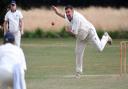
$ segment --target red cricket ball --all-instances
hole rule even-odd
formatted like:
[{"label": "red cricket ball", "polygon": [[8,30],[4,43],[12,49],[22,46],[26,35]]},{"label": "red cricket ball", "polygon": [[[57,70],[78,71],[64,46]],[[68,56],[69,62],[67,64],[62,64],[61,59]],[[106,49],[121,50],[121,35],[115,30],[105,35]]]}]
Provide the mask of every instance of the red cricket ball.
[{"label": "red cricket ball", "polygon": [[51,25],[54,26],[56,24],[53,22],[51,22]]}]

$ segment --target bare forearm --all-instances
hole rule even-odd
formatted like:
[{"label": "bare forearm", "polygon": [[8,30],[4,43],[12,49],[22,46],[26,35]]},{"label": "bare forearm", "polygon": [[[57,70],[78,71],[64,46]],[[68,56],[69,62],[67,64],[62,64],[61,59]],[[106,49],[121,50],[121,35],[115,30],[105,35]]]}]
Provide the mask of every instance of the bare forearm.
[{"label": "bare forearm", "polygon": [[19,22],[20,30],[21,34],[23,34],[24,30],[23,31],[24,28],[23,19],[20,19],[20,24]]},{"label": "bare forearm", "polygon": [[57,15],[63,18],[65,18],[64,14],[60,13],[61,12],[56,12]]},{"label": "bare forearm", "polygon": [[58,8],[54,6],[52,6],[53,11],[59,16],[63,18],[65,18],[65,15],[64,14],[60,12]]},{"label": "bare forearm", "polygon": [[8,22],[6,20],[4,23],[4,32],[5,34],[8,30]]},{"label": "bare forearm", "polygon": [[20,23],[20,31],[23,31],[23,23]]}]

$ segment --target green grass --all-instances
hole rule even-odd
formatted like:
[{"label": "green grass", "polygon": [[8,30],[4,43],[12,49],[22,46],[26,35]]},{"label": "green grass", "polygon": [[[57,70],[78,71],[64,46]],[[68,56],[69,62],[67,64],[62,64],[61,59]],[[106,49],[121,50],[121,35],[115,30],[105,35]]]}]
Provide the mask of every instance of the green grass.
[{"label": "green grass", "polygon": [[26,57],[28,70],[27,70],[26,74],[26,78],[27,84],[28,89],[127,89],[128,87],[128,76],[123,77],[119,77],[119,44],[120,40],[114,40],[113,45],[111,46],[107,45],[103,52],[99,52],[91,45],[92,46],[89,45],[86,47],[84,59],[84,70],[83,75],[80,79],[76,79],[73,77],[69,77],[75,74],[75,57],[74,53],[75,43],[75,39],[69,38],[71,39],[23,39],[22,42],[22,46]]}]

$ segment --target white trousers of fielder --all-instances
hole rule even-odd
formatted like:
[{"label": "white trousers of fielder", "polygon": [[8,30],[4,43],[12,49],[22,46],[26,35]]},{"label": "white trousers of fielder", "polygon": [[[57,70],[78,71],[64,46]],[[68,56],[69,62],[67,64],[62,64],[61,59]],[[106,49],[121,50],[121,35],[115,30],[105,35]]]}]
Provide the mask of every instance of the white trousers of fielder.
[{"label": "white trousers of fielder", "polygon": [[14,69],[12,70],[14,70],[13,75],[13,89],[26,89],[26,85],[25,81],[24,77],[25,79],[24,69],[19,66],[20,65],[15,65]]},{"label": "white trousers of fielder", "polygon": [[8,89],[8,87],[12,87],[12,89],[26,89],[25,77],[24,70],[17,64],[16,64],[13,69],[9,69],[3,66],[0,66],[0,82],[1,84],[2,82],[1,87],[0,89]]},{"label": "white trousers of fielder", "polygon": [[13,34],[15,38],[15,44],[19,47],[20,47],[21,39],[21,32],[19,31],[15,33],[13,33]]},{"label": "white trousers of fielder", "polygon": [[[107,36],[103,35],[101,41],[99,38],[97,34],[95,29],[89,29],[88,34],[84,34],[87,36],[84,38],[84,40],[79,39],[79,37],[77,37],[76,44],[75,54],[76,56],[76,72],[82,73],[83,71],[83,60],[84,52],[86,45],[86,44],[88,41],[92,43],[94,46],[95,47],[100,51],[104,51],[103,50],[107,42],[109,37],[108,38],[108,34]],[[82,34],[84,35],[83,31]],[[79,32],[78,34],[80,34]]]}]

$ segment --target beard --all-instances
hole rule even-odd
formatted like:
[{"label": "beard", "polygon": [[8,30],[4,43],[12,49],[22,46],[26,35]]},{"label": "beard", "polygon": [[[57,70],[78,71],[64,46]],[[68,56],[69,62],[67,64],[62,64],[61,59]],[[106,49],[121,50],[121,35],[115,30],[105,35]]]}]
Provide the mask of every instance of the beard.
[{"label": "beard", "polygon": [[67,16],[68,19],[71,23],[72,17],[72,16]]}]

